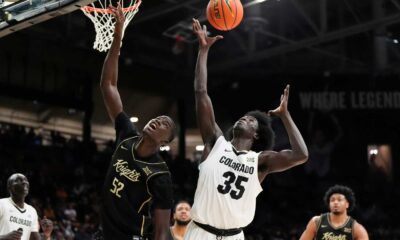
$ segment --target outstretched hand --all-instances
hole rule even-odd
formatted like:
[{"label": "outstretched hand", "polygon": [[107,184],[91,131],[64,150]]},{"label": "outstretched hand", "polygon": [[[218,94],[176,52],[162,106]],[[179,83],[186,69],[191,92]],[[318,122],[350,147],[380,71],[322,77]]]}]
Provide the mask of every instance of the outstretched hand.
[{"label": "outstretched hand", "polygon": [[118,2],[117,7],[115,7],[111,5],[109,6],[109,10],[110,10],[115,19],[115,34],[120,34],[118,35],[122,36],[123,28],[125,20],[125,18],[124,14],[122,10],[121,3],[119,3]]},{"label": "outstretched hand", "polygon": [[207,36],[208,34],[206,25],[203,25],[203,27],[201,27],[200,22],[196,19],[193,18],[192,21],[192,25],[193,33],[197,35],[199,42],[200,47],[203,48],[209,48],[218,40],[223,39],[223,36],[219,35],[212,37]]},{"label": "outstretched hand", "polygon": [[284,90],[284,93],[281,95],[280,104],[277,108],[268,112],[268,115],[271,115],[281,117],[289,113],[287,108],[289,96],[290,85],[287,85]]}]

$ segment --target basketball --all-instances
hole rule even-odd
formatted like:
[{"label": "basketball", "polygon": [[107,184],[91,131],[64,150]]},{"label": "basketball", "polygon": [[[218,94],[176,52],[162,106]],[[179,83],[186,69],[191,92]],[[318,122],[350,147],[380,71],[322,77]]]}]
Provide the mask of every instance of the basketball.
[{"label": "basketball", "polygon": [[231,30],[239,25],[242,20],[243,16],[243,7],[240,0],[210,0],[207,7],[207,18],[210,24],[215,28],[222,31],[226,31]]}]

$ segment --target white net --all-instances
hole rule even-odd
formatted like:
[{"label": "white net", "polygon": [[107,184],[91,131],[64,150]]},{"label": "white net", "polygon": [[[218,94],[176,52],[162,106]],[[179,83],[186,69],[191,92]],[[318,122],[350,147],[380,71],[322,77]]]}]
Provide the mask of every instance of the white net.
[{"label": "white net", "polygon": [[[81,9],[86,16],[94,23],[96,34],[95,42],[94,43],[93,48],[101,52],[106,51],[110,48],[112,43],[113,39],[115,20],[111,12],[107,9],[109,5],[112,5],[111,0],[98,0],[96,2],[82,8]],[[120,3],[123,8],[123,12],[125,17],[125,20],[123,28],[123,34],[127,26],[133,18],[138,11],[142,0],[122,0]]]}]

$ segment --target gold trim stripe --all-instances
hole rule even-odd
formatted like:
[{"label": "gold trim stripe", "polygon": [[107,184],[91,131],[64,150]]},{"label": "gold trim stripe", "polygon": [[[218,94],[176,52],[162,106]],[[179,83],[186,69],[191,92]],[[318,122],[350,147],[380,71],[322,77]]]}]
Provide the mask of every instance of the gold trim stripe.
[{"label": "gold trim stripe", "polygon": [[152,175],[149,176],[146,181],[146,185],[147,191],[150,196],[152,196],[152,194],[151,194],[149,189],[148,184],[149,179],[156,175],[165,174],[169,174],[170,176],[170,172],[168,171],[160,171],[162,172],[157,172]]},{"label": "gold trim stripe", "polygon": [[346,222],[343,224],[337,227],[333,226],[333,224],[331,224],[330,217],[330,213],[327,214],[328,223],[333,229],[337,230],[342,228],[346,226],[350,219],[350,218],[348,215]]},{"label": "gold trim stripe", "polygon": [[144,228],[145,218],[146,217],[142,216],[142,221],[141,232],[141,236],[143,236]]},{"label": "gold trim stripe", "polygon": [[152,199],[152,197],[150,197],[150,198],[144,201],[141,205],[138,211],[139,214],[144,205]]},{"label": "gold trim stripe", "polygon": [[114,156],[119,147],[126,141],[127,141],[134,138],[138,138],[140,136],[138,135],[131,137],[125,139],[121,141],[115,149],[113,155],[111,156]]}]

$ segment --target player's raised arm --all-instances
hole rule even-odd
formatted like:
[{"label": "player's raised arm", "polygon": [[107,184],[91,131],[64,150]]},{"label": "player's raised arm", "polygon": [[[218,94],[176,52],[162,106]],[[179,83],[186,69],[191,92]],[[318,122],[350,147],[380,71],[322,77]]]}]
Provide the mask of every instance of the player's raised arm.
[{"label": "player's raised arm", "polygon": [[114,121],[118,114],[123,111],[122,102],[117,88],[118,72],[118,63],[119,55],[123,32],[123,27],[125,18],[119,3],[117,8],[110,5],[110,9],[116,20],[114,34],[114,38],[110,49],[104,62],[101,76],[101,80],[100,84],[104,102],[108,113],[112,121]]},{"label": "player's raised arm", "polygon": [[[194,85],[196,105],[197,122],[198,122],[203,141],[205,145],[206,149],[205,150],[206,154],[211,148],[214,144],[217,138],[222,135],[222,132],[216,123],[215,120],[214,112],[212,103],[207,91],[207,66],[208,52],[210,47],[218,40],[223,38],[222,36],[208,37],[207,32],[206,26],[201,27],[200,23],[197,19],[193,19],[193,32],[197,35],[199,42],[199,49],[195,72],[195,78]],[[203,158],[207,157],[203,155]]]},{"label": "player's raised arm", "polygon": [[307,161],[308,157],[308,150],[303,138],[301,134],[293,120],[287,108],[289,96],[289,85],[287,85],[281,98],[281,102],[279,106],[275,109],[269,112],[269,114],[277,116],[281,119],[287,132],[292,150],[283,150],[279,152],[269,151],[265,151],[260,154],[260,160],[259,165],[262,172],[262,179],[269,173],[283,171],[303,163]]}]

